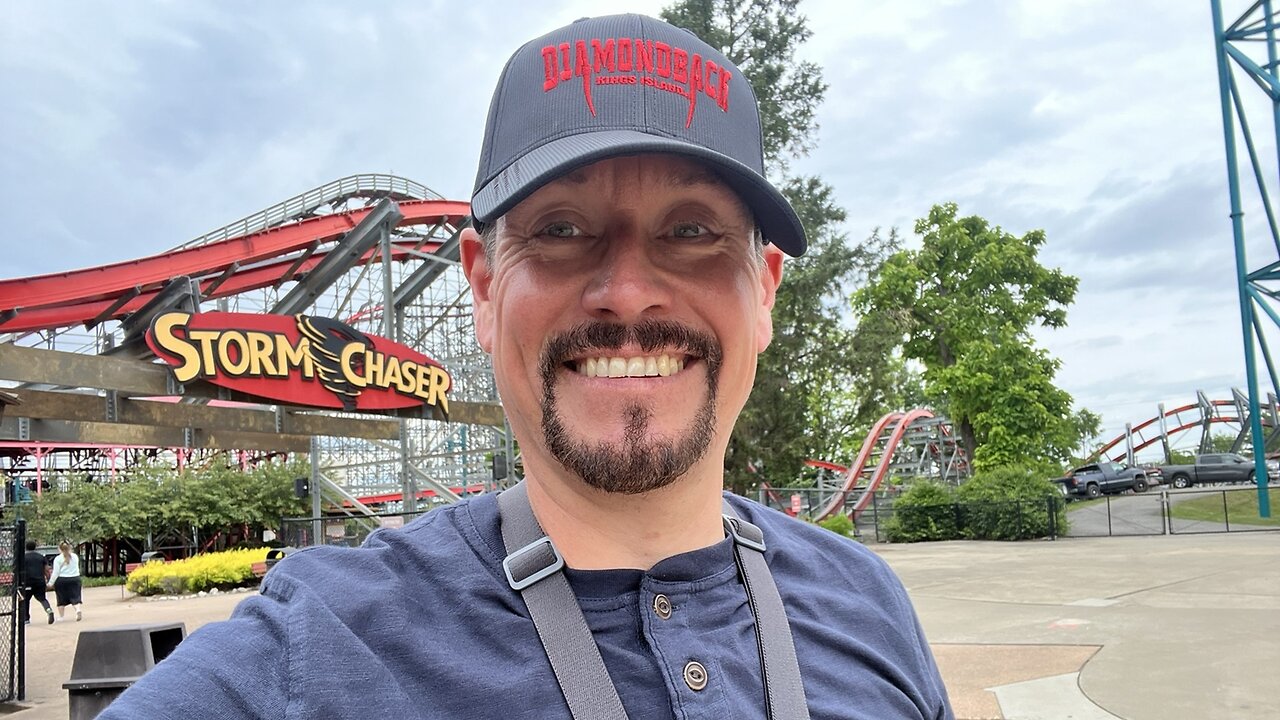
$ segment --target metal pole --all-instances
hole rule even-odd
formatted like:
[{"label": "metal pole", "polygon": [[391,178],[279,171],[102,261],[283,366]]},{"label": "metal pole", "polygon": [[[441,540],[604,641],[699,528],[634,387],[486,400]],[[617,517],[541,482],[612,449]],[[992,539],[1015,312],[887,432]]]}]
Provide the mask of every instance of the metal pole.
[{"label": "metal pole", "polygon": [[411,513],[416,511],[417,507],[416,497],[417,485],[414,477],[409,468],[411,451],[407,420],[402,418],[399,423],[400,447],[400,469],[402,492],[402,513]]},{"label": "metal pole", "polygon": [[[1254,453],[1255,473],[1260,517],[1269,519],[1270,513],[1265,452],[1265,440],[1261,426],[1253,333],[1253,309],[1248,290],[1248,274],[1244,238],[1243,215],[1238,177],[1237,153],[1226,48],[1227,39],[1224,32],[1220,0],[1210,0],[1212,6],[1228,175],[1237,275],[1237,287],[1239,299],[1250,410],[1250,424]],[[1268,13],[1266,23],[1272,21]]]},{"label": "metal pole", "polygon": [[[16,696],[19,701],[25,701],[25,675],[26,643],[25,624],[19,616],[16,626],[16,650],[13,655],[16,668],[11,668],[11,672],[16,670]],[[23,579],[14,587],[18,593],[22,593],[28,580],[25,576],[25,559],[19,560],[25,553],[26,529],[26,521],[19,517],[16,521],[13,556],[15,561],[14,574]],[[29,612],[30,608],[30,599],[26,599],[26,604]],[[43,576],[40,581],[44,581]]]},{"label": "metal pole", "polygon": [[383,270],[383,291],[384,295],[382,305],[384,325],[384,335],[389,339],[400,341],[395,332],[394,305],[394,293],[392,273],[392,255],[390,226],[384,225],[379,229]]},{"label": "metal pole", "polygon": [[1224,510],[1224,523],[1226,531],[1230,533],[1229,515],[1229,511],[1227,497],[1227,490],[1221,491],[1223,508]]},{"label": "metal pole", "polygon": [[1159,427],[1160,431],[1165,464],[1173,464],[1168,436],[1167,421],[1165,414],[1165,407],[1163,403],[1159,403],[1158,407]]},{"label": "metal pole", "polygon": [[322,544],[320,540],[322,533],[320,485],[320,452],[317,440],[314,436],[310,440],[310,489],[312,524],[311,545],[317,545]]}]

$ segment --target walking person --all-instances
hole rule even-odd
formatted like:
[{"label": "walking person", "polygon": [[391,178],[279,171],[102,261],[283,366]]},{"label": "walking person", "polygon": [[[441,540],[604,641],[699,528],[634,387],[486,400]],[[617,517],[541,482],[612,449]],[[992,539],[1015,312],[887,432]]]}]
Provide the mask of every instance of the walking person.
[{"label": "walking person", "polygon": [[80,566],[79,558],[77,554],[71,551],[71,546],[65,541],[59,545],[60,554],[54,558],[51,575],[55,592],[59,618],[65,617],[65,610],[68,605],[74,606],[76,620],[80,621],[82,617],[82,608]]},{"label": "walking person", "polygon": [[26,552],[23,559],[23,577],[21,607],[20,612],[23,623],[30,623],[30,602],[34,597],[44,609],[47,615],[47,621],[50,625],[55,621],[53,611],[46,596],[46,588],[49,581],[49,564],[44,555],[36,550],[38,544],[34,541],[28,540],[26,544]]}]

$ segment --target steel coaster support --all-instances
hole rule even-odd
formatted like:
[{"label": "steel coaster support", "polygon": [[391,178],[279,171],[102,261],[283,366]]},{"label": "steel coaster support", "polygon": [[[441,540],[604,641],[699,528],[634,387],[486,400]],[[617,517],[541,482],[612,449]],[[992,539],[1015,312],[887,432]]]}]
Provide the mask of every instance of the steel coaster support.
[{"label": "steel coaster support", "polygon": [[[449,266],[449,262],[424,262],[417,267],[409,277],[393,293],[395,310],[400,312],[419,297],[425,289],[435,281]],[[433,254],[446,261],[458,261],[460,257],[460,235],[463,229],[470,226],[470,220],[465,220]]]},{"label": "steel coaster support", "polygon": [[1158,406],[1158,415],[1160,436],[1161,444],[1164,455],[1164,464],[1172,464],[1172,458],[1169,440],[1166,414],[1165,413],[1165,405],[1161,402]]},{"label": "steel coaster support", "polygon": [[1125,429],[1126,453],[1126,464],[1132,466],[1134,462],[1133,429],[1132,424],[1126,422]]},{"label": "steel coaster support", "polygon": [[1201,412],[1201,426],[1202,430],[1200,443],[1197,452],[1200,454],[1208,453],[1211,448],[1210,442],[1211,438],[1211,427],[1216,411],[1215,405],[1213,403],[1201,389],[1196,391],[1198,404]]},{"label": "steel coaster support", "polygon": [[352,229],[333,251],[328,253],[315,269],[311,272],[271,309],[272,314],[292,315],[301,312],[311,306],[317,297],[330,287],[383,238],[389,227],[393,227],[403,216],[395,202],[385,198]]},{"label": "steel coaster support", "polygon": [[[1270,275],[1270,266],[1265,267],[1256,280],[1250,275],[1247,259],[1236,140],[1236,120],[1244,138],[1262,203],[1267,215],[1276,252],[1280,257],[1280,238],[1265,181],[1229,61],[1233,60],[1271,99],[1273,128],[1280,142],[1280,71],[1277,67],[1275,20],[1271,0],[1256,1],[1228,30],[1224,27],[1220,0],[1210,0],[1213,18],[1223,123],[1238,290],[1248,393],[1249,424],[1252,435],[1259,513],[1262,518],[1270,517],[1265,445],[1260,412],[1257,362],[1255,355],[1255,303],[1280,325],[1256,283],[1262,280],[1261,275]],[[1267,70],[1260,67],[1235,45],[1234,41],[1257,41],[1262,33],[1267,49]],[[1275,377],[1274,367],[1267,352],[1265,358],[1269,376]]]}]

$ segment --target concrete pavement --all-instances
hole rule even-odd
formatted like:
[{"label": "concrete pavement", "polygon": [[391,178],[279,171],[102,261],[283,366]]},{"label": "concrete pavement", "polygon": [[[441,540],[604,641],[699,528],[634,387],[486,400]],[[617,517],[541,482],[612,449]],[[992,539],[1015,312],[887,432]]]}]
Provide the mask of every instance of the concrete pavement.
[{"label": "concrete pavement", "polygon": [[[914,599],[960,719],[1057,720],[1217,720],[1272,720],[1280,713],[1280,532],[1238,534],[1066,539],[1017,543],[963,542],[871,546],[897,570]],[[226,618],[245,593],[165,601],[124,598],[119,587],[86,589],[85,620],[29,625],[27,707],[12,715],[18,720],[67,719],[66,692],[60,687],[69,676],[78,632],[82,629],[149,622],[186,622],[188,633],[206,622]]]},{"label": "concrete pavement", "polygon": [[[961,718],[1124,718],[1131,720],[1272,719],[1280,713],[1280,532],[1223,535],[1084,538],[1016,543],[954,542],[876,547],[901,576],[916,604]],[[1078,694],[1068,698],[1060,691],[1071,688],[1073,678]]]}]

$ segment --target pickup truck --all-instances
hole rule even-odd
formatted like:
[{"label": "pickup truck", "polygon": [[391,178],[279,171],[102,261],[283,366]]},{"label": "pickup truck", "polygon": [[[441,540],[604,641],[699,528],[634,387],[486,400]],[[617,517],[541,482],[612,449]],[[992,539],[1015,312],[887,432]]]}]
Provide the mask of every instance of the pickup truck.
[{"label": "pickup truck", "polygon": [[1054,480],[1064,495],[1096,498],[1105,493],[1110,494],[1132,490],[1136,493],[1144,492],[1150,485],[1159,484],[1161,480],[1159,469],[1137,466],[1131,467],[1123,463],[1102,462],[1076,468],[1067,473],[1064,477]]},{"label": "pickup truck", "polygon": [[1214,453],[1197,455],[1193,464],[1161,466],[1164,475],[1175,488],[1185,488],[1194,484],[1209,483],[1221,483],[1254,482],[1255,472],[1253,461],[1235,453]]}]

